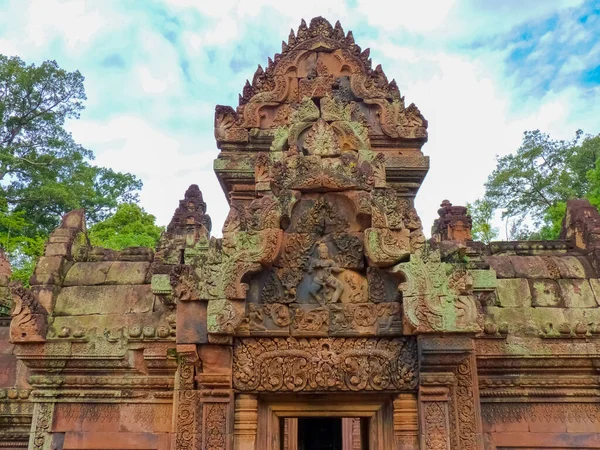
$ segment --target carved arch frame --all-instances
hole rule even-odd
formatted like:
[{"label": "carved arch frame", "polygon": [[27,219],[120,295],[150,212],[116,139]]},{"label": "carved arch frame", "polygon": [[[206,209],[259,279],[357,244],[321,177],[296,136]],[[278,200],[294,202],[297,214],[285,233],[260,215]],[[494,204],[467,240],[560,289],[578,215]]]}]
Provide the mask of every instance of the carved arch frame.
[{"label": "carved arch frame", "polygon": [[[280,450],[281,441],[280,419],[304,417],[364,417],[369,419],[369,450],[387,450],[396,448],[395,440],[394,405],[394,394],[360,394],[356,395],[340,394],[332,394],[310,395],[302,394],[278,395],[266,394],[258,397],[258,413],[257,424],[256,449],[267,450]],[[413,416],[417,417],[416,402]]]}]

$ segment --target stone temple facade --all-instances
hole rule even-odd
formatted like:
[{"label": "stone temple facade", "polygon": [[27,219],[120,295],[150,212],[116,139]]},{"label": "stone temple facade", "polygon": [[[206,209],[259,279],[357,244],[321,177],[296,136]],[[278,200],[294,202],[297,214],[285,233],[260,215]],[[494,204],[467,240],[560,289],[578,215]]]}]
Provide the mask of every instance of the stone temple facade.
[{"label": "stone temple facade", "polygon": [[238,107],[216,106],[215,137],[220,152],[213,166],[231,207],[220,239],[211,237],[211,221],[199,187],[190,185],[156,249],[134,248],[116,251],[89,246],[83,210],[71,211],[53,232],[27,289],[9,284],[10,265],[0,257],[0,449],[67,450],[354,450],[599,449],[600,441],[600,214],[585,201],[569,202],[561,241],[479,243],[470,239],[471,220],[465,208],[443,201],[429,241],[412,203],[430,164],[421,149],[427,140],[427,122],[415,104],[406,104],[397,87],[341,27],[318,17],[291,34],[279,53],[244,86]]}]

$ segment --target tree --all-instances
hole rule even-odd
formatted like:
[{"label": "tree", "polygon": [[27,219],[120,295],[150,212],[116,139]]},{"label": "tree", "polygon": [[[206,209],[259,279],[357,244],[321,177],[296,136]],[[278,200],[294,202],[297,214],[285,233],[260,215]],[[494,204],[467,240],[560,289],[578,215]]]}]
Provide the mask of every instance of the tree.
[{"label": "tree", "polygon": [[[515,154],[511,154],[498,158],[496,168],[488,178],[485,195],[482,202],[489,202],[492,209],[501,209],[503,219],[512,222],[510,235],[514,238],[545,239],[556,239],[560,232],[561,223],[566,207],[566,200],[577,198],[588,198],[595,205],[600,205],[600,166],[598,161],[600,154],[600,136],[586,136],[579,130],[572,141],[556,140],[536,129],[535,131],[525,131],[522,144]],[[479,226],[479,222],[475,219],[474,227]]]},{"label": "tree", "polygon": [[488,243],[498,236],[498,228],[493,227],[492,223],[494,216],[494,209],[489,201],[485,199],[478,199],[472,203],[467,203],[468,214],[471,215],[472,221],[472,235],[474,240],[476,240]]},{"label": "tree", "polygon": [[127,247],[140,246],[155,248],[163,228],[155,224],[156,218],[134,203],[125,203],[118,206],[115,214],[102,221],[97,223],[90,227],[88,234],[92,245],[119,250]]},{"label": "tree", "polygon": [[85,207],[87,219],[92,223],[103,220],[113,212],[119,203],[137,201],[137,192],[143,184],[135,176],[92,165],[93,153],[76,143],[64,127],[66,120],[78,119],[86,98],[83,84],[84,78],[78,71],[70,72],[61,69],[55,61],[46,61],[38,66],[25,64],[20,58],[0,56],[0,244],[6,249],[16,274],[23,269],[24,273],[15,276],[27,279],[48,235],[58,224],[62,215],[73,209]]},{"label": "tree", "polygon": [[73,141],[72,135],[63,128],[67,119],[77,119],[84,106],[85,95],[82,76],[78,71],[70,72],[60,69],[55,61],[47,61],[38,66],[26,64],[17,57],[9,58],[0,54],[0,199],[10,211],[23,211],[28,223],[24,230],[26,236],[46,235],[57,226],[61,216],[72,209],[83,207],[89,220],[95,222],[104,219],[122,202],[137,201],[137,192],[141,187],[141,182],[134,176],[91,165],[93,153]]}]

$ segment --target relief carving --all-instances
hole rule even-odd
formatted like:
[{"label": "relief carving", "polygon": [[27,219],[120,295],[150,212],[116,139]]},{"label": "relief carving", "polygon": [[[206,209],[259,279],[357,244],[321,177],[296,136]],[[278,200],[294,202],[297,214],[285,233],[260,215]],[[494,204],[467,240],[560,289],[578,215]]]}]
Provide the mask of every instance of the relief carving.
[{"label": "relief carving", "polygon": [[425,258],[414,254],[410,258],[410,262],[399,264],[396,268],[406,276],[406,281],[399,286],[404,298],[404,314],[409,323],[413,328],[414,332],[477,332],[482,330],[483,316],[479,310],[472,291],[472,280],[468,272],[452,264],[442,263],[438,252],[431,252]]},{"label": "relief carving", "polygon": [[11,290],[14,307],[12,314],[12,320],[10,324],[10,336],[11,342],[45,342],[48,327],[47,312],[40,304],[33,292],[20,286],[11,286]]},{"label": "relief carving", "polygon": [[275,392],[280,391],[315,391],[404,390],[413,389],[416,383],[417,365],[416,343],[413,339],[399,338],[319,338],[297,339],[291,337],[286,339],[246,338],[234,340],[234,367],[233,380],[235,389],[248,392],[261,391]]},{"label": "relief carving", "polygon": [[332,274],[344,272],[329,256],[329,251],[326,244],[320,243],[317,247],[317,256],[310,260],[308,271],[314,274],[313,280],[309,290],[312,296],[322,305],[338,302],[343,291],[344,285]]}]

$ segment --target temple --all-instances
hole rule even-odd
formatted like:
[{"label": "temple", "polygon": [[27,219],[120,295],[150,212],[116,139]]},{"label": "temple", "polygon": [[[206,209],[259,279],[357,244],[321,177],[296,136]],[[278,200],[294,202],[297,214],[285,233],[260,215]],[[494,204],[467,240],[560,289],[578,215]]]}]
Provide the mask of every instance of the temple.
[{"label": "temple", "polygon": [[156,249],[132,248],[117,251],[90,246],[83,209],[69,212],[49,239],[28,288],[10,283],[11,267],[0,253],[0,449],[59,450],[415,450],[600,449],[600,214],[584,200],[569,201],[560,241],[473,242],[467,209],[444,200],[428,239],[413,203],[430,163],[421,150],[427,139],[428,122],[415,105],[406,103],[398,88],[340,26],[317,17],[290,34],[281,51],[245,85],[237,107],[216,106],[214,128],[219,154],[213,167],[231,208],[220,238],[211,237],[211,222],[200,188],[193,184],[185,193]]}]

